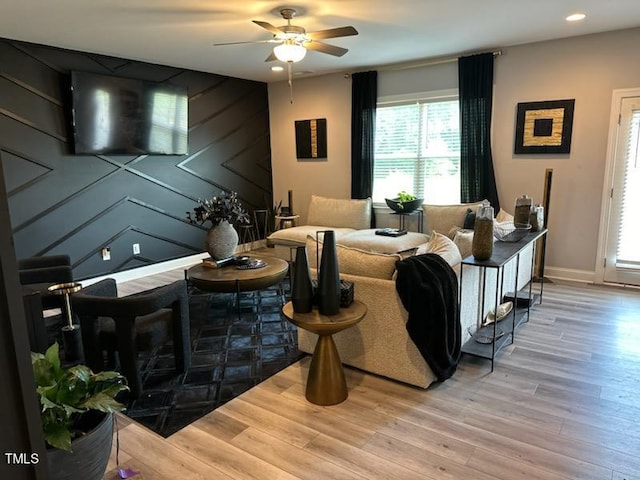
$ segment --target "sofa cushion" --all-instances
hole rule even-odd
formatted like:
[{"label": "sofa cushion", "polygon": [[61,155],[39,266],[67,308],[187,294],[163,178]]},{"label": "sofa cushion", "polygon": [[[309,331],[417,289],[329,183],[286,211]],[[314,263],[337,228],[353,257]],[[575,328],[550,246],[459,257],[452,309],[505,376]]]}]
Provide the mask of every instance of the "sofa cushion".
[{"label": "sofa cushion", "polygon": [[358,230],[345,234],[336,241],[341,245],[379,253],[399,253],[414,249],[429,240],[429,236],[425,234],[413,232],[407,232],[407,234],[397,237],[384,236],[375,234],[376,229],[366,229],[362,230]]},{"label": "sofa cushion", "polygon": [[439,254],[449,265],[453,267],[459,264],[462,260],[460,252],[458,248],[451,239],[435,231],[433,231],[429,241],[420,246],[416,251],[416,255],[431,253]]},{"label": "sofa cushion", "polygon": [[[392,279],[395,271],[395,265],[396,261],[401,260],[401,256],[397,254],[385,254],[367,251],[344,246],[337,244],[336,249],[340,273],[382,279]],[[321,259],[322,249],[322,242],[316,242],[315,237],[307,237],[306,247],[309,264],[313,269],[318,265],[317,258],[317,249]]]},{"label": "sofa cushion", "polygon": [[514,221],[514,217],[510,214],[501,208],[500,209],[495,218],[496,222],[501,223],[508,222],[512,222]]},{"label": "sofa cushion", "polygon": [[[329,230],[329,227],[317,225],[304,225],[277,230],[268,236],[267,241],[267,245],[271,246],[275,245],[292,246],[305,246],[307,236],[311,236],[315,237],[317,231]],[[336,239],[338,240],[343,236],[349,233],[354,232],[354,228],[331,228],[335,233]]]},{"label": "sofa cushion", "polygon": [[472,230],[462,229],[458,227],[454,227],[448,234],[448,237],[452,239],[454,243],[458,248],[460,252],[462,259],[466,258],[472,254],[472,246],[474,231]]},{"label": "sofa cushion", "polygon": [[480,202],[459,204],[451,205],[433,205],[427,204],[423,205],[425,228],[425,232],[429,234],[434,230],[440,232],[449,232],[454,226],[463,227],[465,219],[467,213],[467,209],[476,210],[478,205],[480,205],[484,202]]},{"label": "sofa cushion", "polygon": [[337,228],[366,229],[370,228],[371,224],[371,212],[372,206],[370,198],[364,199],[343,199],[323,197],[316,195],[312,195],[309,205],[306,223],[310,225],[322,225],[326,227]]}]

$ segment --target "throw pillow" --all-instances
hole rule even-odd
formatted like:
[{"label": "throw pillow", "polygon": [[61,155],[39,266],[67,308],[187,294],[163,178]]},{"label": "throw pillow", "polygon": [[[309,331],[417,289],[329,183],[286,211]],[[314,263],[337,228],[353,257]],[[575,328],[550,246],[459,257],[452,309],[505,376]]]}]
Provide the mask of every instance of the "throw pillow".
[{"label": "throw pillow", "polygon": [[468,230],[458,229],[455,233],[453,240],[454,244],[458,247],[460,254],[463,259],[471,255],[472,253],[472,246],[474,231],[472,230]]},{"label": "throw pillow", "polygon": [[416,255],[428,253],[434,253],[440,255],[449,265],[453,267],[459,264],[462,260],[460,252],[458,248],[453,241],[444,235],[434,231],[431,236],[429,241],[419,247],[416,251]]},{"label": "throw pillow", "polygon": [[501,208],[500,209],[498,213],[495,218],[496,222],[499,223],[509,222],[513,222],[514,218],[513,216]]},{"label": "throw pillow", "polygon": [[463,229],[469,230],[473,230],[474,228],[476,216],[476,212],[470,209],[467,209],[467,213],[466,213],[463,225]]}]

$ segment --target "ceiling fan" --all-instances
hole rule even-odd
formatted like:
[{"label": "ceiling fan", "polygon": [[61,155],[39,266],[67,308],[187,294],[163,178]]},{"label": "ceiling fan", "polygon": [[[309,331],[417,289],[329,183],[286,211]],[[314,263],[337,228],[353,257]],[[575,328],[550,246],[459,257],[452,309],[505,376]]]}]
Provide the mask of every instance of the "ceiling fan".
[{"label": "ceiling fan", "polygon": [[291,8],[284,8],[279,12],[288,23],[277,28],[268,22],[253,20],[254,23],[273,34],[273,38],[266,40],[242,42],[234,42],[214,44],[214,46],[220,46],[259,43],[271,43],[278,44],[267,58],[266,62],[277,60],[289,63],[296,63],[305,57],[307,50],[312,50],[339,57],[347,53],[348,49],[318,41],[322,39],[358,35],[357,30],[351,26],[340,27],[307,33],[303,27],[291,24],[292,20],[296,14],[296,10]]}]

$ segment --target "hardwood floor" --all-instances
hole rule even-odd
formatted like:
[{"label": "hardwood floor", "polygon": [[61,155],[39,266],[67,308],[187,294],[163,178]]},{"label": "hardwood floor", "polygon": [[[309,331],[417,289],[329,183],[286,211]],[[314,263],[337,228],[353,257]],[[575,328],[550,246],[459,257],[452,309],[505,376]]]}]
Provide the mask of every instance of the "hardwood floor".
[{"label": "hardwood floor", "polygon": [[[532,309],[531,320],[518,329],[515,343],[500,352],[492,374],[489,361],[464,356],[454,377],[425,391],[346,367],[350,396],[343,404],[325,408],[308,403],[303,396],[309,361],[307,357],[165,440],[122,416],[119,421],[120,466],[141,472],[140,479],[237,479],[505,479],[583,479],[640,480],[640,292],[636,290],[557,283],[545,283],[543,304]],[[115,448],[106,478],[115,478]]]}]

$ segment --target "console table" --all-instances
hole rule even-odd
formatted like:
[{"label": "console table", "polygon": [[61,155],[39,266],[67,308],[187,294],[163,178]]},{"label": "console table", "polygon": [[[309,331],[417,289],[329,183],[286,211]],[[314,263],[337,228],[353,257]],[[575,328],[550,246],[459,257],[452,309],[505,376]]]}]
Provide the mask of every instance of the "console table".
[{"label": "console table", "polygon": [[[539,300],[541,303],[543,290],[543,280],[541,280],[539,293],[534,296],[532,288],[537,241],[546,242],[547,229],[536,232],[531,232],[518,242],[494,242],[492,257],[484,261],[478,261],[472,255],[463,259],[460,268],[460,284],[462,284],[464,270],[468,268],[480,268],[480,298],[481,302],[480,313],[481,317],[477,323],[479,329],[484,317],[485,307],[485,294],[487,283],[486,274],[488,269],[494,269],[496,273],[494,314],[497,316],[501,290],[504,285],[504,268],[511,261],[516,261],[512,311],[502,319],[482,328],[487,330],[492,339],[491,343],[481,343],[471,338],[462,347],[462,352],[471,355],[491,360],[491,369],[493,373],[495,357],[498,351],[504,346],[513,343],[516,328],[522,323],[529,320],[530,308],[534,301]],[[527,308],[518,305],[523,298],[518,292],[523,286],[518,286],[520,256],[524,249],[532,245],[531,271],[528,292],[524,298]],[[541,277],[544,278],[544,256],[541,261]],[[506,330],[502,336],[497,336],[498,328]],[[462,292],[460,298],[460,305],[462,309]]]}]

